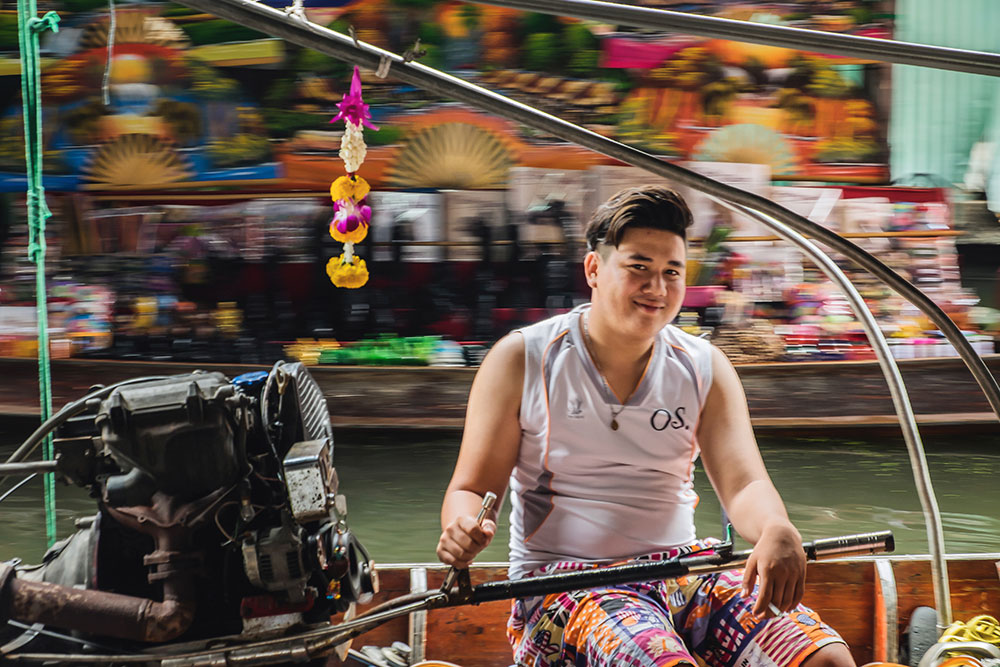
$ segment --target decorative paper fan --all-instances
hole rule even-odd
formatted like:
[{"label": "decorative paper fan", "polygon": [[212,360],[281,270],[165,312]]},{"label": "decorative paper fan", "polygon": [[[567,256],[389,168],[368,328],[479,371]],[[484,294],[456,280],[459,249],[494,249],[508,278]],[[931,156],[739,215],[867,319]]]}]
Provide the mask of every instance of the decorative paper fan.
[{"label": "decorative paper fan", "polygon": [[388,174],[388,184],[398,187],[429,187],[463,189],[504,188],[513,162],[511,153],[499,137],[488,131],[468,123],[445,123],[423,129],[407,142]]},{"label": "decorative paper fan", "polygon": [[713,132],[698,148],[694,159],[701,161],[766,164],[771,166],[772,174],[785,174],[794,172],[796,165],[796,159],[789,144],[780,134],[769,128],[755,124],[739,124],[727,126]]},{"label": "decorative paper fan", "polygon": [[[185,46],[188,42],[186,35],[172,22],[161,17],[150,16],[142,12],[130,11],[119,11],[116,15],[116,29],[115,42],[122,44],[127,43],[150,44],[165,46]],[[110,18],[104,18],[86,26],[81,41],[81,46],[86,49],[103,47],[107,46],[110,27]]]},{"label": "decorative paper fan", "polygon": [[101,147],[90,162],[83,169],[87,181],[113,186],[142,185],[156,185],[190,179],[191,173],[170,145],[151,135],[139,134],[122,135]]}]

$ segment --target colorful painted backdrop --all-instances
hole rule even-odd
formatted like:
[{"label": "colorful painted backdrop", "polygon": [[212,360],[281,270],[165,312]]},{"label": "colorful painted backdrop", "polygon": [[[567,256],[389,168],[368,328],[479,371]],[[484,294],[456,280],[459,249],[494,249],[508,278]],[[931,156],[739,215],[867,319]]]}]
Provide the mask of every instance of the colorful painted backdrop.
[{"label": "colorful painted backdrop", "polygon": [[[310,19],[398,52],[417,47],[421,62],[450,71],[615,138],[675,160],[764,164],[775,179],[880,181],[886,179],[886,113],[878,98],[882,65],[784,49],[644,31],[446,0],[355,0],[351,2],[306,2]],[[321,186],[337,175],[340,130],[327,123],[347,85],[348,67],[332,59],[174,4],[117,3],[115,44],[109,56],[110,18],[106,1],[68,0],[54,3],[63,16],[60,33],[47,41],[44,77],[47,188],[62,190],[156,189],[224,185],[273,188]],[[368,72],[364,90],[382,130],[372,133],[362,175],[379,188],[505,189],[512,166],[586,168],[611,161],[510,123],[439,99]],[[699,2],[659,2],[657,6],[745,20],[887,37],[891,17],[875,13],[876,0],[745,2],[703,0]],[[10,14],[0,14],[0,85],[7,94],[0,125],[8,139],[0,148],[0,187],[16,191],[24,186],[16,39]]]}]

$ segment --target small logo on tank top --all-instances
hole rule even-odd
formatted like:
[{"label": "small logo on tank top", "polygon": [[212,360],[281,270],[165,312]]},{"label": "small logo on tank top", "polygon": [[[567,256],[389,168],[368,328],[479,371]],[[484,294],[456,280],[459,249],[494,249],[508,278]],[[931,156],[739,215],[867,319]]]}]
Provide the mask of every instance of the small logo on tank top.
[{"label": "small logo on tank top", "polygon": [[583,401],[577,396],[571,395],[568,402],[568,406],[567,417],[573,419],[583,419],[585,416],[583,409]]}]

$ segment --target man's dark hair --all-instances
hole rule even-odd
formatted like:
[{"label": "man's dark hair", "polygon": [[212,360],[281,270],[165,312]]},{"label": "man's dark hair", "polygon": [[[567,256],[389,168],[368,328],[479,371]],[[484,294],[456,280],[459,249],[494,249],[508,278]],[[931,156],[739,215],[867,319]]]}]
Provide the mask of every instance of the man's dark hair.
[{"label": "man's dark hair", "polygon": [[650,185],[628,188],[620,191],[598,207],[587,226],[586,237],[589,250],[597,250],[601,244],[617,248],[627,228],[661,229],[672,232],[686,240],[686,230],[693,223],[691,211],[678,193],[666,186]]}]

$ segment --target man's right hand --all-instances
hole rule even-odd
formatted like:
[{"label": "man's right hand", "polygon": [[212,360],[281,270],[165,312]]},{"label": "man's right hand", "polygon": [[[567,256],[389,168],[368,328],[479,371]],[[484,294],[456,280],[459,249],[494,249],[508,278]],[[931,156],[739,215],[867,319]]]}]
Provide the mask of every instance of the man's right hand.
[{"label": "man's right hand", "polygon": [[486,518],[480,526],[477,522],[475,516],[464,515],[457,518],[448,525],[442,533],[436,551],[438,558],[442,563],[461,569],[467,568],[475,557],[489,545],[495,534],[497,526],[493,520]]}]

